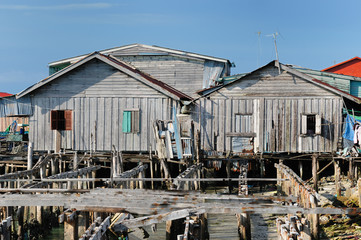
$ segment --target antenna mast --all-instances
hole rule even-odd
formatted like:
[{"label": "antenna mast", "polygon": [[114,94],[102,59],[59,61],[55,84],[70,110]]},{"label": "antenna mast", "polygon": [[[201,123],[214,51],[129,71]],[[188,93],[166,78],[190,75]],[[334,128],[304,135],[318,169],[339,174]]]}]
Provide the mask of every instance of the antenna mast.
[{"label": "antenna mast", "polygon": [[257,64],[259,68],[260,66],[261,51],[261,45],[260,41],[261,31],[259,31],[257,32],[258,38],[258,49]]},{"label": "antenna mast", "polygon": [[279,63],[279,57],[277,48],[277,44],[276,40],[278,35],[279,35],[277,31],[276,33],[273,33],[272,35],[274,39],[275,50],[276,54],[276,58]]}]

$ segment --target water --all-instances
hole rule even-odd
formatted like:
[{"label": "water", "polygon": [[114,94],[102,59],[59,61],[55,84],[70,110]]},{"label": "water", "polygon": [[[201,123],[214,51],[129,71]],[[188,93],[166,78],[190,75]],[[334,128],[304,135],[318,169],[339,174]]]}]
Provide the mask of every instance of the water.
[{"label": "water", "polygon": [[51,233],[44,238],[42,239],[47,240],[64,240],[64,226],[62,225],[60,225],[57,227],[52,228],[52,229]]}]

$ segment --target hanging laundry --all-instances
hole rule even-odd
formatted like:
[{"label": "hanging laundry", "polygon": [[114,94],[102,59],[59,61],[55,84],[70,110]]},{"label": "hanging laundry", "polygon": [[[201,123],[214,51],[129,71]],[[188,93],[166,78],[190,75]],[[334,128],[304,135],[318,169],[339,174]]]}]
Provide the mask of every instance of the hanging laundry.
[{"label": "hanging laundry", "polygon": [[355,122],[354,127],[354,144],[360,146],[361,144],[360,145],[361,141],[361,124],[359,122]]}]

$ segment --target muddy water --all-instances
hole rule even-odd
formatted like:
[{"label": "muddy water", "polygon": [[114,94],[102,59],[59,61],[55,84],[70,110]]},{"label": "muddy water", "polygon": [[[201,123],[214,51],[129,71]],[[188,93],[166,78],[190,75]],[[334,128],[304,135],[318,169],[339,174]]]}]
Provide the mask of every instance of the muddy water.
[{"label": "muddy water", "polygon": [[52,228],[52,229],[51,233],[44,238],[42,239],[47,240],[64,240],[64,226],[62,225],[58,226],[60,227],[56,227]]}]

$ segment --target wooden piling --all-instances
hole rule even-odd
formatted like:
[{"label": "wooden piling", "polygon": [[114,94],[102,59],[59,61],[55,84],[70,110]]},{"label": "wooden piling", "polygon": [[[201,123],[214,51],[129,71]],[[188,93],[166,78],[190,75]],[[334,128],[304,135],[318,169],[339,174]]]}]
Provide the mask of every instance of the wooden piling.
[{"label": "wooden piling", "polygon": [[[226,164],[226,168],[227,178],[230,178],[231,176],[231,163],[230,159],[225,160],[227,161]],[[232,192],[232,182],[230,181],[228,181],[228,190],[231,195]]]},{"label": "wooden piling", "polygon": [[76,215],[76,213],[72,219],[68,218],[69,215],[74,214],[71,212],[65,212],[65,217],[66,221],[64,221],[64,239],[71,240],[77,240],[78,238],[78,219]]},{"label": "wooden piling", "polygon": [[299,160],[299,174],[301,175],[299,175],[302,180],[303,178],[303,161],[301,160]]},{"label": "wooden piling", "polygon": [[318,155],[314,154],[312,156],[312,167],[313,183],[313,188],[314,188],[317,193],[318,191],[318,182],[317,165],[317,160],[318,162],[317,156]]},{"label": "wooden piling", "polygon": [[241,214],[237,214],[238,225],[238,229],[240,238],[240,240],[251,240],[251,230],[250,215],[247,213],[243,213]]},{"label": "wooden piling", "polygon": [[89,212],[85,212],[83,211],[79,213],[77,217],[78,225],[78,236],[82,236],[88,228],[89,226]]},{"label": "wooden piling", "polygon": [[334,163],[334,177],[335,181],[336,193],[335,193],[337,197],[341,196],[340,178],[340,169],[339,165],[335,160]]},{"label": "wooden piling", "polygon": [[28,149],[27,164],[27,170],[31,170],[33,166],[33,144],[34,143],[30,142],[28,144]]},{"label": "wooden piling", "polygon": [[[312,221],[311,222],[311,229],[312,239],[316,239],[315,240],[319,239],[319,215],[317,214],[312,214],[311,217]],[[317,208],[318,206],[317,200],[314,196],[310,197],[312,198],[310,202],[311,204],[311,208]]]}]

